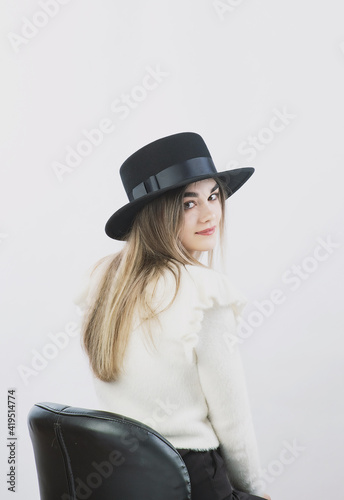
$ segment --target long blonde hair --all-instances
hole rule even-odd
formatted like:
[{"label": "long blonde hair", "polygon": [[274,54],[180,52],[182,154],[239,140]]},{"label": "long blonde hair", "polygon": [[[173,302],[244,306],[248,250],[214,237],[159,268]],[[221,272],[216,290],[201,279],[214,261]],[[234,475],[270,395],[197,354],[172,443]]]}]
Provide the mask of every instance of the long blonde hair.
[{"label": "long blonde hair", "polygon": [[[125,247],[111,259],[100,280],[94,296],[84,317],[82,328],[82,341],[89,358],[91,367],[96,377],[104,381],[115,381],[122,371],[124,356],[133,322],[134,315],[138,315],[143,322],[153,320],[157,311],[153,308],[145,291],[148,284],[155,284],[166,269],[173,274],[176,284],[175,293],[169,305],[173,302],[180,286],[180,267],[187,264],[202,265],[199,260],[200,253],[193,256],[182,245],[179,236],[183,220],[183,196],[187,186],[168,191],[149,203],[139,212],[127,237]],[[220,238],[223,242],[226,191],[221,179],[214,180],[219,184],[220,200],[222,208],[222,216],[220,220]],[[213,250],[208,252],[208,265],[211,266],[213,259]],[[105,260],[101,259],[96,265],[95,268]]]}]

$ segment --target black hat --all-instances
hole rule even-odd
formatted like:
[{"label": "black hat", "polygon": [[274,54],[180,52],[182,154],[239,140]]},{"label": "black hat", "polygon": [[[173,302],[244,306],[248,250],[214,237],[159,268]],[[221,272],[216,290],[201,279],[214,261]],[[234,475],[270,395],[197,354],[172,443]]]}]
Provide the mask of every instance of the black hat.
[{"label": "black hat", "polygon": [[105,231],[108,236],[117,240],[123,240],[130,230],[135,217],[146,204],[160,196],[167,191],[207,178],[217,177],[225,182],[227,194],[226,199],[240,188],[254,172],[254,167],[245,167],[221,172],[217,172],[209,151],[202,137],[196,133],[186,132],[172,135],[159,139],[143,147],[131,155],[121,166],[120,173],[123,185],[127,193],[129,202],[113,214],[106,223]]}]

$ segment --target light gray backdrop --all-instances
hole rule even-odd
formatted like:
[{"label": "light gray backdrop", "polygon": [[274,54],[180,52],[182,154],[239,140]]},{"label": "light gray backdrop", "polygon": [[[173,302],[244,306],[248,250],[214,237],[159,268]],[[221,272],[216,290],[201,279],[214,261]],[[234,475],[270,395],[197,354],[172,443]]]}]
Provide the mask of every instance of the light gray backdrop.
[{"label": "light gray backdrop", "polygon": [[[37,401],[52,401],[91,408],[97,405],[87,362],[79,344],[80,312],[73,302],[85,272],[98,258],[118,250],[121,245],[109,239],[103,231],[107,218],[126,201],[117,170],[128,154],[156,138],[182,131],[195,131],[204,136],[219,171],[246,165],[256,166],[256,173],[242,191],[228,202],[228,249],[226,255],[228,273],[249,299],[239,336],[266,487],[273,500],[341,498],[343,457],[343,219],[344,9],[341,0],[318,1],[228,0],[98,0],[24,0],[2,3],[1,26],[1,201],[0,224],[1,296],[1,498],[37,499],[39,494],[34,459],[26,421],[28,410]],[[16,494],[8,492],[7,390],[16,389]]]}]

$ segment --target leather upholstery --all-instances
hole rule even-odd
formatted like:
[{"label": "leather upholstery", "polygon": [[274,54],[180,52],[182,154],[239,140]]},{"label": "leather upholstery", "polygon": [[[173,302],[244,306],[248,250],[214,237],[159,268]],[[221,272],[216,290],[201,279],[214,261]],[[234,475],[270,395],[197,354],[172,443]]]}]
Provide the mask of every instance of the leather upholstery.
[{"label": "leather upholstery", "polygon": [[35,456],[41,499],[42,500],[191,500],[190,478],[184,462],[176,449],[161,435],[149,427],[135,420],[109,412],[79,408],[53,403],[36,403],[28,415],[28,423]]}]

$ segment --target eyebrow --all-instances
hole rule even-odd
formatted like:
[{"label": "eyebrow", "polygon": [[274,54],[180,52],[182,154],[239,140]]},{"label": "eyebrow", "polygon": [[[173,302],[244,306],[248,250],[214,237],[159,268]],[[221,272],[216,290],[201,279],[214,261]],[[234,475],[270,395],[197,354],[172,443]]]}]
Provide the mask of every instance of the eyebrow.
[{"label": "eyebrow", "polygon": [[[184,195],[184,197],[197,197],[199,196],[198,193],[194,192],[185,192]],[[218,187],[219,189],[219,184],[218,186],[217,182],[211,190],[210,193],[211,193],[217,189]]]}]

